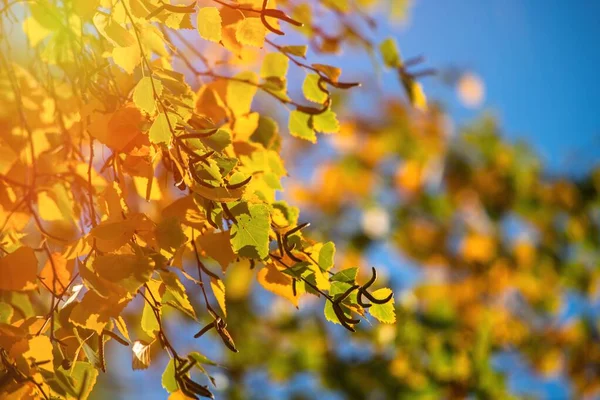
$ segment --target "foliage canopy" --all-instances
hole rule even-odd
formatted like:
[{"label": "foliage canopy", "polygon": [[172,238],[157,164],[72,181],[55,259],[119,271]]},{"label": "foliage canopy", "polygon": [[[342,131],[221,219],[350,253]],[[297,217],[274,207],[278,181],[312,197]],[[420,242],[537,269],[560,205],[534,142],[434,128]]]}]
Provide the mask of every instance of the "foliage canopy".
[{"label": "foliage canopy", "polygon": [[[360,84],[342,80],[339,67],[309,61],[306,44],[279,44],[272,39],[293,28],[301,32],[301,41],[318,43],[319,52],[334,53],[344,41],[360,39],[345,16],[351,13],[349,2],[329,2],[317,6],[339,20],[344,28],[338,36],[329,35],[313,21],[313,8],[318,4],[261,1],[172,4],[158,0],[3,1],[0,63],[2,151],[0,174],[1,248],[0,268],[2,304],[0,340],[3,371],[2,392],[19,397],[86,398],[93,387],[99,370],[106,371],[105,343],[111,340],[132,348],[133,369],[148,369],[152,354],[162,350],[172,359],[162,378],[166,391],[180,395],[213,397],[209,389],[191,378],[192,369],[204,373],[208,359],[199,353],[181,354],[163,324],[171,307],[202,326],[196,337],[214,329],[229,350],[238,351],[227,327],[226,286],[221,278],[235,262],[259,269],[256,279],[263,287],[297,305],[306,294],[323,298],[326,318],[352,332],[367,313],[385,323],[395,322],[391,289],[372,290],[377,271],[367,283],[357,283],[356,269],[338,272],[333,264],[335,244],[310,240],[297,208],[275,198],[287,169],[280,156],[281,140],[277,121],[255,108],[258,92],[273,99],[287,110],[290,135],[316,143],[316,133],[336,133],[340,126],[333,108],[333,90],[348,90]],[[290,67],[306,72],[301,96],[291,95],[287,77]],[[190,300],[188,287],[200,286],[204,304]],[[403,74],[411,93],[418,84]],[[26,37],[13,41],[15,29],[22,29]],[[139,314],[124,318],[137,303]],[[27,44],[23,49],[14,47],[19,40]]]}]

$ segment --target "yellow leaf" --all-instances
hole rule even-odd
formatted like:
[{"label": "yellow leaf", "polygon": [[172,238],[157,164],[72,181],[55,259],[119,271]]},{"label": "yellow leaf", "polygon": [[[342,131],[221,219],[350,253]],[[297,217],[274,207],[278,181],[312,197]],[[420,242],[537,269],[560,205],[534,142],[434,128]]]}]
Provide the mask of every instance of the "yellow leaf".
[{"label": "yellow leaf", "polygon": [[267,290],[290,301],[294,306],[298,307],[298,302],[299,298],[298,294],[294,295],[293,288],[293,280],[290,276],[285,274],[278,270],[276,266],[272,263],[269,263],[257,273],[257,281]]},{"label": "yellow leaf", "polygon": [[162,94],[163,86],[161,82],[148,76],[149,77],[143,77],[137,84],[133,94],[133,100],[135,105],[141,110],[149,114],[153,114],[156,110],[156,103],[154,95],[155,90],[158,97]]},{"label": "yellow leaf", "polygon": [[127,73],[132,74],[136,66],[140,64],[141,60],[141,55],[140,50],[138,44],[136,44],[126,47],[115,47],[112,52],[113,59],[115,63],[126,71]]},{"label": "yellow leaf", "polygon": [[222,32],[221,26],[222,22],[221,16],[219,10],[215,7],[203,7],[198,11],[197,18],[197,30],[202,38],[218,43],[221,40]]},{"label": "yellow leaf", "polygon": [[214,295],[220,307],[223,312],[223,316],[226,317],[227,313],[226,309],[225,294],[225,288],[224,284],[222,280],[211,277],[211,281],[210,284]]},{"label": "yellow leaf", "polygon": [[264,43],[266,32],[266,30],[262,22],[259,18],[246,18],[239,22],[236,29],[236,38],[239,43],[246,45],[257,47],[262,47]]},{"label": "yellow leaf", "polygon": [[249,83],[240,82],[239,80],[256,83],[257,79],[256,75],[252,72],[245,72],[235,75],[236,81],[230,81],[227,86],[226,93],[226,98],[227,104],[235,116],[239,116],[246,115],[250,110],[253,99],[257,89],[256,85]]},{"label": "yellow leaf", "polygon": [[100,4],[100,0],[73,0],[72,4],[73,10],[76,14],[80,16],[84,19],[88,19],[92,17],[97,8]]},{"label": "yellow leaf", "polygon": [[21,356],[31,364],[39,364],[39,368],[51,372],[54,370],[53,363],[53,347],[48,336],[41,335],[39,336],[35,336],[30,339],[24,339],[16,343],[10,350],[12,356],[17,357]]},{"label": "yellow leaf", "polygon": [[253,112],[235,119],[235,124],[233,129],[235,136],[236,141],[249,141],[249,139],[256,130],[258,128],[260,117],[259,113]]},{"label": "yellow leaf", "polygon": [[59,221],[63,220],[63,216],[61,211],[54,199],[50,195],[48,191],[43,191],[38,193],[37,200],[40,219],[41,218],[46,221]]},{"label": "yellow leaf", "polygon": [[23,30],[28,37],[30,46],[33,48],[53,32],[42,25],[33,17],[29,17],[22,22]]},{"label": "yellow leaf", "polygon": [[412,86],[411,95],[411,102],[414,107],[422,111],[426,111],[428,107],[427,104],[427,100],[422,87],[418,82],[413,82]]},{"label": "yellow leaf", "polygon": [[176,200],[162,210],[162,217],[166,219],[176,217],[182,224],[187,225],[196,229],[200,229],[206,224],[206,219],[203,213],[201,213],[198,207],[194,202],[191,195]]},{"label": "yellow leaf", "polygon": [[21,291],[34,290],[37,286],[36,281],[37,267],[38,261],[33,250],[28,247],[20,247],[15,251],[0,259],[0,290],[13,291]]},{"label": "yellow leaf", "polygon": [[98,249],[104,252],[110,252],[116,250],[128,242],[131,238],[136,228],[130,222],[125,220],[126,221],[113,222],[105,221],[93,228],[90,232],[90,238],[95,239],[95,244]]},{"label": "yellow leaf", "polygon": [[149,178],[137,176],[133,177],[134,184],[136,191],[141,197],[146,199],[147,201],[152,200],[159,200],[162,198],[162,194],[159,183],[157,181],[156,177],[153,176],[151,180]]}]

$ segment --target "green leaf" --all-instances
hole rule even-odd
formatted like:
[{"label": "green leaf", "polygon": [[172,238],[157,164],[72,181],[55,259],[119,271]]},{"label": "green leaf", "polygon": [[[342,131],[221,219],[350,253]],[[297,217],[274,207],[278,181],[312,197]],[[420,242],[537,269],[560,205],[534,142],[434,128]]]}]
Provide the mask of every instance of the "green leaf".
[{"label": "green leaf", "polygon": [[320,78],[318,74],[310,73],[312,74],[308,74],[304,80],[302,88],[303,93],[306,99],[316,103],[322,104],[326,101],[328,97],[327,93],[320,88],[318,84]]},{"label": "green leaf", "polygon": [[[391,324],[396,322],[396,319],[394,303],[394,299],[393,296],[391,300],[384,304],[377,304],[373,303],[371,307],[368,309],[370,314],[379,321],[383,323],[387,323]],[[373,296],[378,299],[386,298],[388,296],[392,293],[391,289],[387,288],[382,288],[372,292]]]},{"label": "green leaf", "polygon": [[199,353],[200,352],[193,352],[188,355],[188,356],[195,360],[200,364],[204,364],[208,365],[217,366],[218,364],[208,358],[204,355]]},{"label": "green leaf", "polygon": [[231,242],[234,252],[239,255],[244,257],[264,259],[268,255],[269,249],[269,236],[270,218],[269,211],[266,205],[262,204],[247,204],[247,213],[238,214],[236,211],[246,204],[239,204],[232,212],[236,217],[237,223],[232,226],[231,231]]},{"label": "green leaf", "polygon": [[[337,294],[339,295],[343,293],[351,287],[351,284],[346,282],[337,281],[332,283],[329,292],[330,296],[335,299]],[[334,311],[331,302],[327,301],[324,307],[324,314],[327,320],[334,323],[340,324],[339,320]],[[356,304],[356,295],[357,297],[356,290],[346,298],[341,304]],[[350,310],[346,307],[342,307],[343,313],[349,317],[351,316]]]},{"label": "green leaf", "polygon": [[[91,392],[96,382],[98,374],[98,371],[95,367],[88,363],[79,361],[77,361],[73,364],[70,376],[74,382],[74,387],[76,387],[79,395],[79,399],[83,400],[87,399]],[[81,386],[85,384],[85,386]]]},{"label": "green leaf", "polygon": [[259,122],[258,126],[256,130],[252,135],[250,139],[255,142],[261,143],[266,149],[270,149],[278,151],[281,145],[281,138],[279,134],[279,129],[277,123],[272,119],[268,117],[260,116]]},{"label": "green leaf", "polygon": [[[298,220],[299,216],[299,210],[297,207],[291,206],[286,202],[282,200],[279,200],[272,204],[273,209],[277,211],[272,216],[274,222],[282,226],[289,225],[297,225]],[[277,215],[278,210],[283,220],[279,220],[274,216]]]},{"label": "green leaf", "polygon": [[149,131],[149,136],[150,142],[157,144],[160,143],[166,143],[170,142],[171,138],[171,128],[175,127],[177,120],[177,115],[170,113],[165,114],[161,113],[154,121]]},{"label": "green leaf", "polygon": [[358,268],[355,267],[351,268],[345,269],[333,275],[330,279],[331,281],[346,282],[354,282],[356,278],[358,272]]},{"label": "green leaf", "polygon": [[9,323],[14,313],[14,311],[13,307],[6,303],[2,302],[1,304],[0,302],[0,323]]},{"label": "green leaf", "polygon": [[309,125],[311,115],[295,110],[290,113],[288,127],[291,135],[314,143],[316,142],[316,135],[313,129]]},{"label": "green leaf", "polygon": [[226,147],[232,143],[232,137],[230,132],[226,129],[218,129],[217,132],[210,136],[211,137],[201,139],[201,142],[212,149],[218,152],[222,152]]},{"label": "green leaf", "polygon": [[314,129],[319,132],[326,133],[335,133],[339,132],[340,126],[335,113],[330,110],[328,110],[320,114],[314,115],[312,118],[312,124]]},{"label": "green leaf", "polygon": [[24,292],[16,292],[12,291],[14,292],[9,292],[9,298],[10,296],[9,302],[13,307],[19,310],[25,318],[30,318],[36,314],[28,294]]},{"label": "green leaf", "polygon": [[394,68],[401,66],[401,59],[400,54],[395,41],[393,38],[387,38],[380,44],[379,49],[383,59],[384,63],[387,67]]},{"label": "green leaf", "polygon": [[335,244],[332,242],[326,242],[322,247],[319,253],[319,257],[318,261],[319,267],[325,271],[329,270],[334,266],[335,248]]},{"label": "green leaf", "polygon": [[[156,96],[161,96],[163,90],[163,86],[160,80],[154,80],[150,77],[143,77],[136,86],[133,95],[133,100],[136,107],[148,114],[154,114],[157,109],[155,99],[154,90],[156,90]],[[154,89],[152,88],[154,83]]]},{"label": "green leaf", "polygon": [[174,359],[170,359],[170,360],[165,369],[162,375],[161,382],[164,389],[170,393],[174,392],[178,390],[178,386],[175,377],[175,368]]}]

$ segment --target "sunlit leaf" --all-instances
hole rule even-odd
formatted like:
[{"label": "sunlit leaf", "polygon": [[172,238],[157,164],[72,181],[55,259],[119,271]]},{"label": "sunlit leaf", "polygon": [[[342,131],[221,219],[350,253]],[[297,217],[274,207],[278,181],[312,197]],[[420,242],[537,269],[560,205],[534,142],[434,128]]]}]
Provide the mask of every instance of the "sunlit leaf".
[{"label": "sunlit leaf", "polygon": [[203,7],[199,9],[197,16],[197,28],[199,33],[201,37],[207,40],[218,42],[221,40],[221,28],[222,20],[219,11],[216,7]]},{"label": "sunlit leaf", "polygon": [[236,29],[236,38],[241,44],[246,45],[258,47],[262,47],[264,43],[266,33],[266,29],[263,24],[259,18],[246,18],[239,22]]},{"label": "sunlit leaf", "polygon": [[171,393],[177,391],[178,387],[177,383],[175,379],[175,364],[173,359],[170,359],[162,375],[161,383],[164,389]]},{"label": "sunlit leaf", "polygon": [[150,77],[143,77],[135,87],[133,95],[133,101],[138,108],[148,114],[153,114],[157,110],[155,96],[161,96],[163,90],[163,86],[160,80],[153,79]]},{"label": "sunlit leaf", "polygon": [[227,316],[227,312],[225,298],[225,288],[224,284],[222,280],[211,277],[210,282],[211,287],[214,295],[220,307],[223,312],[223,316]]},{"label": "sunlit leaf", "polygon": [[339,132],[340,126],[338,121],[337,116],[333,111],[329,110],[319,114],[312,117],[312,125],[315,130],[319,132],[326,133],[335,133]]},{"label": "sunlit leaf", "polygon": [[[395,305],[393,296],[392,299],[384,304],[374,304],[368,309],[370,314],[375,318],[381,322],[391,324],[396,322]],[[373,297],[379,299],[386,298],[392,293],[391,289],[387,288],[382,288],[372,292]]]},{"label": "sunlit leaf", "polygon": [[148,368],[151,362],[151,357],[150,344],[140,340],[136,340],[132,346],[132,370],[143,370]]},{"label": "sunlit leaf", "polygon": [[299,295],[294,295],[293,286],[293,279],[288,275],[278,270],[274,263],[267,263],[259,272],[257,276],[258,282],[267,290],[290,301],[294,306],[298,307]]},{"label": "sunlit leaf", "polygon": [[236,214],[237,222],[231,229],[231,242],[234,252],[241,256],[253,258],[257,257],[263,259],[268,255],[270,217],[268,207],[262,204],[248,204],[248,212]]},{"label": "sunlit leaf", "polygon": [[401,59],[400,54],[395,41],[393,38],[388,38],[381,42],[379,47],[385,66],[392,68],[396,68],[401,66]]},{"label": "sunlit leaf", "polygon": [[320,88],[318,83],[320,79],[319,75],[312,73],[306,75],[306,77],[304,80],[302,88],[305,98],[311,101],[322,104],[326,101],[328,97],[327,93]]},{"label": "sunlit leaf", "polygon": [[314,143],[316,142],[316,135],[314,131],[310,125],[310,121],[311,115],[295,110],[290,113],[288,127],[291,135],[300,138],[307,140]]}]

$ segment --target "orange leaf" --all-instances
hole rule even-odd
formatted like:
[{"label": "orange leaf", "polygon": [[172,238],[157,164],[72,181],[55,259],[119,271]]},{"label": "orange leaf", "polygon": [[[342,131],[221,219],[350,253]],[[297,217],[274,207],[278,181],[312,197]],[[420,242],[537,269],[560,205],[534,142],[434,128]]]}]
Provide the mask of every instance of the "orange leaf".
[{"label": "orange leaf", "polygon": [[38,261],[33,250],[28,247],[20,247],[15,251],[0,259],[0,290],[15,291],[20,291],[33,290],[37,287],[36,280],[37,269]]},{"label": "orange leaf", "polygon": [[215,232],[207,233],[196,238],[197,245],[210,257],[217,261],[220,265],[224,273],[231,262],[232,263],[237,257],[233,251],[230,242],[230,231],[222,231],[220,232]]},{"label": "orange leaf", "polygon": [[53,293],[58,295],[63,293],[69,284],[74,268],[74,260],[67,260],[64,256],[59,253],[52,253],[51,258],[46,263],[40,273],[39,277],[46,287],[51,289]]},{"label": "orange leaf", "polygon": [[278,270],[274,264],[270,263],[258,272],[257,279],[260,284],[267,290],[288,300],[298,308],[299,295],[294,296],[293,289],[293,280],[290,276],[285,274]]},{"label": "orange leaf", "polygon": [[121,108],[112,114],[93,113],[92,120],[89,129],[91,134],[101,142],[116,151],[126,151],[129,144],[141,133],[140,126],[144,118],[139,109],[132,103]]},{"label": "orange leaf", "polygon": [[169,395],[168,400],[182,400],[191,399],[191,397],[186,396],[181,390],[177,390]]}]

